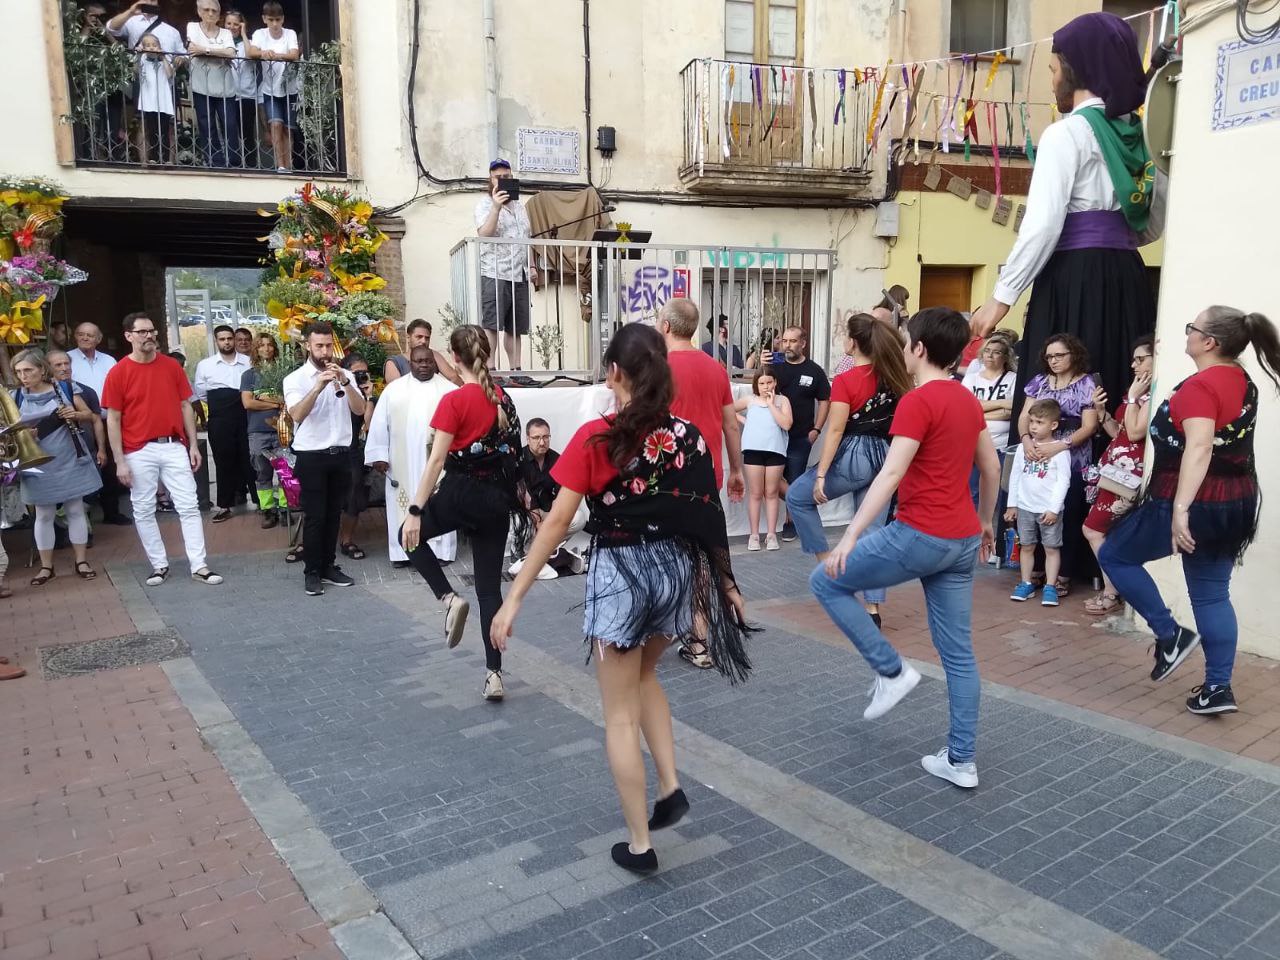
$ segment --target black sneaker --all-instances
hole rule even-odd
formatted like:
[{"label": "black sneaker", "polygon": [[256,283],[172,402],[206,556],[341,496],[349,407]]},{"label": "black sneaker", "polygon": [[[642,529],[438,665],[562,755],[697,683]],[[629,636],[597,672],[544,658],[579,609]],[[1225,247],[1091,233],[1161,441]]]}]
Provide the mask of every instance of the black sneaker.
[{"label": "black sneaker", "polygon": [[321,596],[325,593],[320,575],[309,573],[305,575],[305,591],[308,596]]},{"label": "black sneaker", "polygon": [[262,512],[261,529],[270,529],[276,527],[279,523],[279,519],[275,510],[266,510]]},{"label": "black sneaker", "polygon": [[1238,707],[1229,684],[1210,687],[1203,685],[1193,687],[1192,694],[1186,701],[1187,708],[1191,713],[1199,715],[1212,715],[1238,712]]},{"label": "black sneaker", "polygon": [[788,521],[783,524],[779,537],[783,542],[791,542],[797,540],[797,535],[795,527],[791,521]]},{"label": "black sneaker", "polygon": [[232,514],[232,510],[229,508],[218,508],[212,515],[210,519],[210,523],[219,523],[224,522],[231,518]]},{"label": "black sneaker", "polygon": [[334,565],[329,567],[322,573],[320,578],[324,583],[344,587],[354,585],[354,579],[344,573],[339,566]]},{"label": "black sneaker", "polygon": [[1176,635],[1169,641],[1156,640],[1155,649],[1155,664],[1149,677],[1154,681],[1161,681],[1172,673],[1200,643],[1200,638],[1197,633],[1179,625]]}]

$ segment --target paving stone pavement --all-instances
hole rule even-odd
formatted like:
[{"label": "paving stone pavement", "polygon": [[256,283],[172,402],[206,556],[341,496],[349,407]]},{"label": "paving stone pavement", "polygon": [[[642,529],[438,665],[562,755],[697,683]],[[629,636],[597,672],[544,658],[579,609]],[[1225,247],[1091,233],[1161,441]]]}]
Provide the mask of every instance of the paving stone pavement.
[{"label": "paving stone pavement", "polygon": [[[163,619],[181,631],[202,671],[256,744],[423,957],[626,958],[631,957],[974,958],[1055,955],[1033,948],[1009,954],[962,923],[919,905],[848,861],[777,826],[774,810],[751,809],[686,775],[694,816],[661,840],[662,871],[641,881],[619,872],[608,862],[607,847],[623,833],[596,726],[541,682],[523,679],[519,644],[508,659],[508,700],[500,706],[479,701],[483,664],[473,625],[461,651],[448,652],[439,638],[440,609],[421,582],[375,561],[349,565],[364,583],[314,601],[302,597],[297,573],[268,555],[218,558],[233,590],[218,592],[181,580],[147,592]],[[1280,786],[1009,700],[984,698],[980,738],[981,788],[969,794],[932,780],[917,765],[945,736],[945,690],[930,679],[886,718],[870,725],[860,719],[868,673],[853,652],[772,628],[755,640],[756,675],[738,689],[669,658],[663,677],[679,722],[861,815],[872,831],[903,831],[911,850],[932,850],[1048,906],[1119,934],[1113,956],[1254,960],[1280,954]],[[531,676],[534,651],[575,684],[591,683],[578,630],[582,580],[538,584],[517,625]],[[804,580],[780,573],[773,556],[738,559],[738,572],[754,598],[794,596]]]}]

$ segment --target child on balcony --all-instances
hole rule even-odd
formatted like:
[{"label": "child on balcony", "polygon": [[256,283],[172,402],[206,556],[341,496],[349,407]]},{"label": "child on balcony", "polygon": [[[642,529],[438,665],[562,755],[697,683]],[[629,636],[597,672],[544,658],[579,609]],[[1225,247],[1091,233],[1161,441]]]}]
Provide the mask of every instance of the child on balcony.
[{"label": "child on balcony", "polygon": [[136,67],[138,79],[138,93],[137,108],[142,120],[142,145],[139,151],[146,163],[171,163],[175,112],[173,83],[174,69],[171,58],[163,52],[160,40],[153,34],[146,34],[139,41]]}]

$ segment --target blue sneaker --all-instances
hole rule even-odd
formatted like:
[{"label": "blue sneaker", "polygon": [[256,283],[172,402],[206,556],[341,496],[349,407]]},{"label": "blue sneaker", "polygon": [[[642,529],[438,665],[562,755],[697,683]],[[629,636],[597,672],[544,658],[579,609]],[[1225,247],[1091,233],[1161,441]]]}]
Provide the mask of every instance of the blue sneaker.
[{"label": "blue sneaker", "polygon": [[1036,590],[1035,584],[1028,581],[1024,581],[1018,583],[1010,597],[1011,600],[1022,602],[1032,598]]},{"label": "blue sneaker", "polygon": [[1059,605],[1059,597],[1058,592],[1055,586],[1050,584],[1046,584],[1042,593],[1042,606],[1051,607],[1055,607]]}]

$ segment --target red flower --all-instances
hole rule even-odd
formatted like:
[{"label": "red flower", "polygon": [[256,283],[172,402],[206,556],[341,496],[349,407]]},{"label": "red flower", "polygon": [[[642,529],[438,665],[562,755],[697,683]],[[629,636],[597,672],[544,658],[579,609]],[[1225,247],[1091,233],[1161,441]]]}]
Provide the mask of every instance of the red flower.
[{"label": "red flower", "polygon": [[314,187],[313,183],[309,182],[304,185],[301,191],[301,198],[304,204],[309,204],[311,203],[314,191]]},{"label": "red flower", "polygon": [[671,454],[676,452],[675,438],[670,429],[660,428],[650,433],[646,438],[643,445],[643,455],[649,462],[657,462],[662,453]]},{"label": "red flower", "polygon": [[630,482],[630,488],[633,494],[639,495],[645,492],[646,486],[644,479],[637,477]]}]

